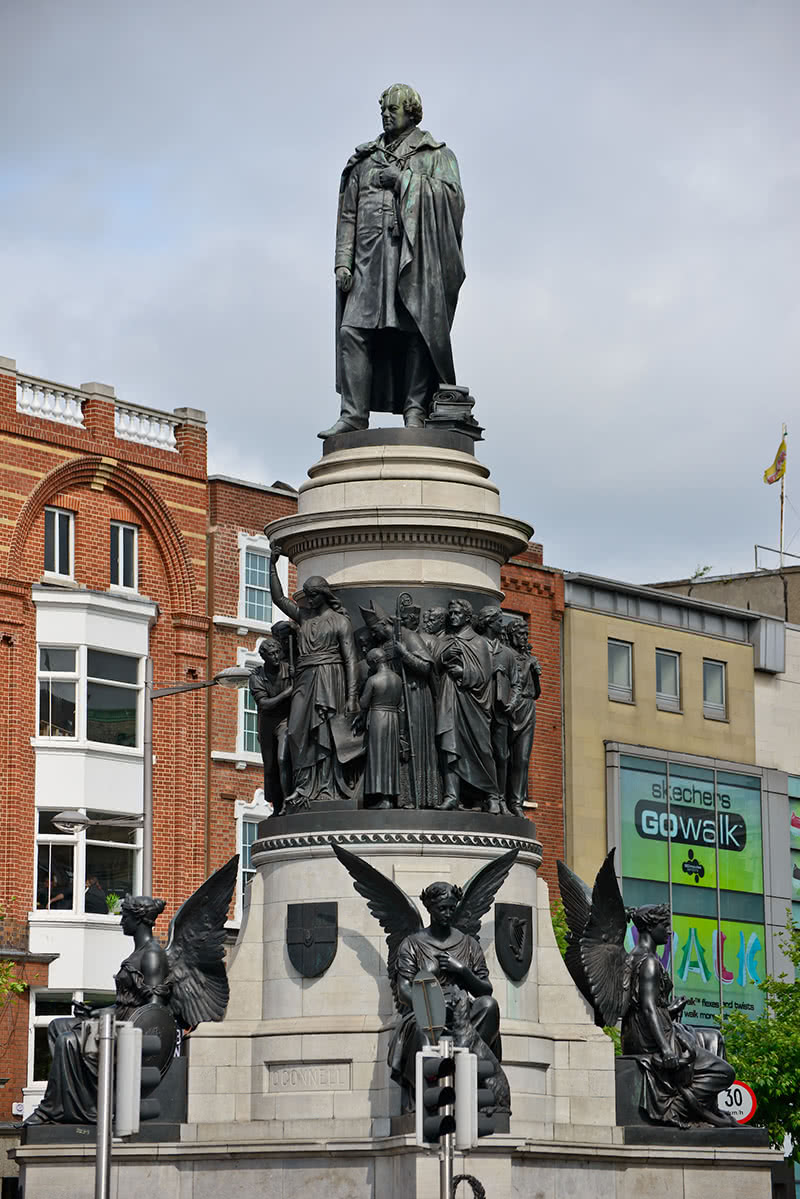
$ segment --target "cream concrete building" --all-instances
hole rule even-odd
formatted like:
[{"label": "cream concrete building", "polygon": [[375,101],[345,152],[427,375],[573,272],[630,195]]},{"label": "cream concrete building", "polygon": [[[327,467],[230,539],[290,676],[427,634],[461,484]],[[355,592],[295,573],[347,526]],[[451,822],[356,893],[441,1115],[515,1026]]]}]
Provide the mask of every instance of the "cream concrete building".
[{"label": "cream concrete building", "polygon": [[[756,762],[754,651],[752,637],[762,618],[750,612],[571,572],[565,576],[564,687],[566,852],[569,864],[583,877],[592,878],[608,849],[609,814],[606,803],[606,742],[614,742],[741,763]],[[721,687],[712,698],[710,689],[721,681]]]},{"label": "cream concrete building", "polygon": [[800,707],[792,677],[799,645],[781,618],[715,602],[578,574],[566,574],[563,645],[565,845],[568,863],[589,883],[609,849],[617,847],[615,862],[627,905],[668,902],[672,913],[671,968],[678,993],[692,994],[689,1022],[714,1023],[723,1009],[744,1009],[755,1015],[764,1003],[757,986],[766,971],[777,974],[785,966],[778,942],[792,896],[789,820],[789,775],[798,757],[790,731]]}]

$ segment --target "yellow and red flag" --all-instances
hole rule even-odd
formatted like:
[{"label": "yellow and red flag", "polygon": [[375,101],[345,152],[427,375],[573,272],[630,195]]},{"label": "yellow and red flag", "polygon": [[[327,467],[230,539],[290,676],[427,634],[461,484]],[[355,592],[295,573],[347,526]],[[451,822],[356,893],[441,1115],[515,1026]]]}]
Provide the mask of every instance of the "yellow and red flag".
[{"label": "yellow and red flag", "polygon": [[785,435],[781,441],[773,463],[765,470],[763,478],[766,484],[772,484],[779,480],[784,476],[786,469],[787,450]]}]

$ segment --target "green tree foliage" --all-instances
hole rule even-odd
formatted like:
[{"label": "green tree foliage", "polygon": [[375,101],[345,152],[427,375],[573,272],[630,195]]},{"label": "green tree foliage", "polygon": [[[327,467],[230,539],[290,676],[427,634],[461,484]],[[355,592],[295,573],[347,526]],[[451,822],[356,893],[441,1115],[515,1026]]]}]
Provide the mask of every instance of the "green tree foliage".
[{"label": "green tree foliage", "polygon": [[27,984],[18,979],[15,974],[15,962],[8,960],[0,960],[0,1007],[5,1004],[6,1000],[24,992]]},{"label": "green tree foliage", "polygon": [[767,1128],[772,1146],[781,1147],[788,1132],[794,1144],[792,1159],[800,1162],[800,926],[794,924],[790,918],[781,940],[782,948],[793,963],[795,978],[791,982],[785,973],[776,978],[768,975],[759,986],[766,1000],[766,1013],[755,1020],[740,1013],[732,1013],[723,1023],[727,1055],[736,1072],[737,1079],[748,1083],[756,1093],[757,1107],[753,1123]]},{"label": "green tree foliage", "polygon": [[554,934],[559,950],[563,957],[566,953],[568,932],[568,926],[563,903],[559,897],[551,901],[550,907]]},{"label": "green tree foliage", "polygon": [[[0,946],[0,1007],[26,990],[27,984],[18,979],[15,972],[15,961],[2,958],[2,950]],[[2,933],[2,923],[5,918],[6,912],[5,908],[0,902],[0,933]]]}]

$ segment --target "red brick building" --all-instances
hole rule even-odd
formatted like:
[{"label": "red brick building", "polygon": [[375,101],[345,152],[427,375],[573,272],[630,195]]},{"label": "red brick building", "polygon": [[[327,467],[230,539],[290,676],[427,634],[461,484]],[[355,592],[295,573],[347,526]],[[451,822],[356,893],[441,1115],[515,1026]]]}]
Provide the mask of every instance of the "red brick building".
[{"label": "red brick building", "polygon": [[[273,618],[268,575],[269,543],[263,532],[266,523],[297,510],[297,493],[285,484],[263,486],[221,476],[209,477],[209,609],[213,630],[210,669],[212,674],[232,663],[248,666],[260,665],[258,644],[271,627]],[[263,773],[256,726],[257,713],[247,690],[216,696],[211,713],[211,750],[209,776],[209,800],[212,824],[212,845],[229,847],[223,858],[239,849],[242,853],[243,882],[250,871],[249,852],[258,822],[270,814],[263,797]],[[284,588],[296,589],[296,572],[282,562]],[[241,915],[241,886],[237,892],[235,918]],[[285,619],[280,612],[275,619]]]},{"label": "red brick building", "polygon": [[503,608],[523,615],[528,619],[530,645],[542,667],[542,693],[537,704],[537,719],[533,750],[529,770],[530,815],[536,823],[537,835],[543,845],[543,861],[540,873],[547,881],[553,894],[557,894],[556,859],[564,857],[563,735],[561,672],[561,641],[564,611],[564,580],[561,572],[542,564],[542,545],[532,542],[527,552],[511,560],[501,571],[501,585],[505,594]]},{"label": "red brick building", "polygon": [[[112,388],[97,384],[67,387],[22,375],[5,357],[0,362],[0,765],[3,811],[0,833],[0,901],[4,914],[2,942],[33,956],[20,964],[34,986],[16,1002],[3,1060],[29,1059],[28,1077],[15,1075],[0,1092],[0,1120],[8,1119],[26,1091],[26,1113],[35,1104],[46,1074],[46,1024],[53,1015],[68,1013],[73,999],[105,994],[120,959],[120,931],[112,897],[139,887],[141,830],[118,824],[141,815],[143,783],[143,682],[146,657],[152,656],[157,681],[205,678],[210,624],[206,615],[207,483],[205,415],[187,407],[168,414],[117,401]],[[168,913],[202,880],[207,869],[206,730],[203,692],[165,699],[154,706],[154,891],[168,902]],[[91,824],[65,832],[53,824],[53,816],[66,809],[79,809]],[[33,965],[54,954],[47,978]]]},{"label": "red brick building", "polygon": [[[282,482],[267,486],[207,474],[205,415],[185,407],[166,414],[121,401],[101,383],[69,387],[22,375],[12,360],[0,358],[0,791],[0,942],[31,989],[0,1012],[5,1087],[0,1088],[0,1123],[13,1117],[24,1096],[26,1115],[39,1099],[47,1073],[46,1028],[51,1017],[69,1013],[73,1000],[106,996],[125,947],[112,898],[141,887],[141,830],[118,823],[141,815],[143,784],[143,684],[146,657],[152,656],[155,685],[211,678],[226,666],[258,663],[257,646],[272,624],[265,525],[296,510],[297,494]],[[168,901],[157,931],[163,936],[175,907],[233,852],[242,852],[242,873],[233,916],[237,923],[256,825],[266,815],[255,711],[248,692],[212,688],[156,699],[154,706],[154,892]],[[541,546],[533,545],[503,570],[504,608],[525,616],[543,673],[530,778],[530,810],[545,848],[544,876],[552,883],[563,848],[561,672],[562,575],[542,564]],[[66,832],[52,823],[56,813],[75,808],[92,823]],[[285,590],[294,591],[297,575],[283,560]]]}]

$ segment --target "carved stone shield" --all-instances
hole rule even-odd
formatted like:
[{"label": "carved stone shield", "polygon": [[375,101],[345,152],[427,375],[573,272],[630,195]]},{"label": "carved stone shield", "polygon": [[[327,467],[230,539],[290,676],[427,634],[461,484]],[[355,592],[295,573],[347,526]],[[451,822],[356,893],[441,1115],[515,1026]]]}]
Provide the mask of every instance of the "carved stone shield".
[{"label": "carved stone shield", "polygon": [[495,945],[498,959],[506,975],[514,981],[520,981],[528,972],[532,961],[533,939],[532,910],[531,906],[505,903],[496,903],[495,908]]},{"label": "carved stone shield", "polygon": [[289,959],[297,971],[304,977],[316,977],[324,973],[331,965],[336,955],[338,932],[338,906],[335,902],[288,904],[286,937]]}]

